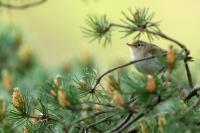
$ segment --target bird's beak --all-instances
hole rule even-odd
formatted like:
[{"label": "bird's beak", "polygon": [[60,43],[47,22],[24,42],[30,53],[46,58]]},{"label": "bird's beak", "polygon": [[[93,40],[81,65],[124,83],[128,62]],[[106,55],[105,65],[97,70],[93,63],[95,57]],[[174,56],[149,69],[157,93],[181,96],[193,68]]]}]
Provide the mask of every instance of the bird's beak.
[{"label": "bird's beak", "polygon": [[126,43],[126,46],[127,44],[130,48],[132,45],[133,44]]}]

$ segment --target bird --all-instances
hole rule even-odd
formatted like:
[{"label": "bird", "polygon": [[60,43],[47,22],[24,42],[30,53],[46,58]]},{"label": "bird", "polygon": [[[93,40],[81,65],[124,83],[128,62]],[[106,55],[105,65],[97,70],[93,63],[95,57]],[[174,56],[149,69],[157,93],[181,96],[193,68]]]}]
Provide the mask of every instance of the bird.
[{"label": "bird", "polygon": [[[128,43],[126,44],[130,47],[131,55],[133,60],[139,60],[141,59],[150,57],[158,55],[162,55],[167,53],[167,51],[154,44],[139,40],[137,40],[130,44]],[[154,58],[146,60],[145,60],[138,62],[134,63],[135,68],[140,72],[144,74],[148,74],[153,75],[158,74],[163,71],[164,67],[161,65],[159,60],[157,59],[159,58]]]}]

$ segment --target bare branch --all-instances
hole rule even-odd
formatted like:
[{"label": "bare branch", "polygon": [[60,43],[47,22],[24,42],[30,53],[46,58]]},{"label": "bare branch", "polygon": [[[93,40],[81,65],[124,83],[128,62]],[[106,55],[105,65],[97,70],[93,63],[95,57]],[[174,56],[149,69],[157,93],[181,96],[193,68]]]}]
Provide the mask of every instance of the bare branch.
[{"label": "bare branch", "polygon": [[113,132],[117,131],[125,125],[131,118],[133,114],[134,113],[129,113],[125,119],[120,123],[118,124],[120,125],[118,125],[113,129],[109,132]]},{"label": "bare branch", "polygon": [[[113,132],[116,133],[120,133],[124,130],[126,129],[131,125],[137,121],[145,115],[147,114],[160,104],[165,101],[171,98],[170,96],[168,97],[166,97],[165,99],[161,99],[159,98],[154,102],[156,103],[152,103],[154,104],[150,105],[148,109],[144,111],[139,113],[133,118],[129,120],[129,118],[124,124],[123,122],[123,126],[122,126],[115,131]],[[106,132],[108,133],[113,133],[112,129],[111,131]]]},{"label": "bare branch", "polygon": [[117,109],[111,109],[109,110],[104,110],[99,112],[95,112],[95,113],[91,115],[80,119],[74,122],[75,123],[77,123],[85,120],[89,118],[95,117],[101,114],[102,114],[115,111]]},{"label": "bare branch", "polygon": [[35,6],[42,4],[48,1],[49,0],[39,0],[41,1],[33,2],[29,3],[20,5],[16,5],[8,3],[3,3],[5,2],[0,1],[0,7],[2,7],[12,9],[25,9]]},{"label": "bare branch", "polygon": [[185,45],[174,39],[160,32],[156,32],[146,31],[152,34],[157,35],[169,41],[173,42],[179,46],[180,48],[184,50],[186,55],[184,61],[186,71],[188,79],[188,80],[190,87],[191,88],[195,87],[193,86],[193,82],[190,70],[188,63],[188,58],[190,54],[190,52],[186,47]]},{"label": "bare branch", "polygon": [[[191,88],[195,87],[193,86],[193,82],[190,70],[188,63],[188,59],[190,54],[190,52],[185,45],[178,41],[168,36],[160,31],[154,32],[155,31],[151,31],[141,28],[137,28],[133,29],[133,32],[137,31],[141,32],[145,32],[153,35],[158,36],[164,39],[172,42],[179,46],[179,47],[185,51],[185,58],[184,62],[187,75],[189,84],[190,85],[190,89]],[[116,24],[112,23],[111,26],[116,27],[130,29],[130,27],[118,24]]]},{"label": "bare branch", "polygon": [[188,101],[190,99],[194,96],[196,95],[197,91],[199,91],[200,89],[200,85],[196,85],[188,94],[188,95],[185,96],[184,101]]},{"label": "bare branch", "polygon": [[101,119],[98,121],[89,125],[87,125],[85,129],[88,129],[95,126],[108,120],[115,115],[111,115],[111,116],[106,117],[102,119]]},{"label": "bare branch", "polygon": [[[146,57],[138,60],[134,60],[122,65],[115,67],[111,69],[110,69],[104,73],[99,77],[98,77],[94,86],[90,91],[90,92],[94,92],[96,89],[96,88],[101,81],[103,77],[104,77],[110,73],[111,73],[116,70],[129,66],[135,63],[143,61],[148,60],[155,58],[155,56],[149,56],[151,57]],[[162,54],[165,55],[167,54]]]},{"label": "bare branch", "polygon": [[[126,122],[121,128],[114,132],[116,133],[120,133],[121,132],[135,122],[145,115],[145,113],[143,112],[141,113],[140,113],[132,119],[131,120]],[[113,131],[109,131],[106,133],[113,133]]]}]

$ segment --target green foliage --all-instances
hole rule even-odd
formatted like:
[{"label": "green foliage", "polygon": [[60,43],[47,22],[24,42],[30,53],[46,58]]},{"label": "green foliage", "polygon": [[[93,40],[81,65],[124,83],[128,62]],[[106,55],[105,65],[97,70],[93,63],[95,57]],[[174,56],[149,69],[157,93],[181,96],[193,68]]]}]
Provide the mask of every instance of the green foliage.
[{"label": "green foliage", "polygon": [[154,13],[149,13],[149,9],[143,8],[145,9],[136,9],[136,11],[134,13],[130,8],[129,10],[129,14],[122,12],[122,13],[124,17],[125,18],[120,20],[124,23],[123,24],[119,24],[113,23],[108,20],[106,15],[102,16],[98,16],[92,15],[94,16],[89,16],[86,20],[86,21],[88,28],[83,28],[83,32],[85,35],[85,37],[93,38],[90,40],[93,41],[97,39],[99,40],[99,42],[103,41],[104,46],[109,43],[111,42],[111,32],[112,28],[117,27],[123,29],[120,31],[124,33],[123,37],[126,37],[133,34],[134,35],[133,38],[136,39],[140,39],[143,34],[145,34],[149,40],[149,41],[153,41],[153,38],[158,36],[151,32],[159,32],[160,30],[157,22],[153,22]]},{"label": "green foliage", "polygon": [[125,32],[124,38],[134,33],[135,34],[134,39],[140,39],[140,38],[142,34],[146,34],[149,40],[152,41],[154,36],[155,38],[156,36],[151,34],[151,33],[145,31],[159,31],[158,23],[153,22],[154,13],[149,13],[149,9],[143,8],[145,9],[136,9],[136,10],[134,13],[130,8],[129,11],[130,16],[124,12],[122,12],[123,15],[125,19],[121,19],[121,20],[125,25],[128,28],[126,28],[122,31]]},{"label": "green foliage", "polygon": [[0,43],[1,43],[0,48],[0,58],[1,62],[0,69],[1,70],[6,67],[10,67],[12,64],[11,60],[12,61],[15,61],[16,59],[12,57],[16,57],[17,53],[17,49],[18,50],[21,43],[21,34],[19,30],[18,32],[18,29],[12,26],[8,26],[2,23],[4,25],[3,28],[0,29],[1,30],[0,33],[0,38],[1,42]]},{"label": "green foliage", "polygon": [[[151,75],[141,74],[122,67],[131,65],[133,64],[124,65],[111,69],[101,75],[99,73],[96,62],[86,53],[79,59],[52,70],[43,67],[32,54],[29,50],[25,51],[19,52],[23,42],[22,35],[15,27],[5,26],[0,33],[0,58],[4,64],[0,66],[0,72],[7,70],[8,73],[2,75],[0,86],[0,91],[2,95],[0,99],[0,132],[13,133],[11,132],[38,133],[66,133],[89,132],[93,133],[112,132],[171,133],[175,132],[180,133],[185,132],[198,133],[200,129],[198,119],[200,114],[199,103],[199,99],[198,95],[199,87],[189,88],[186,78],[183,74],[183,69],[187,59],[182,52],[178,53],[174,62],[174,67],[169,69],[167,63],[166,57],[162,55],[155,55],[155,57],[165,69],[165,73],[161,73],[156,75]],[[105,46],[111,39],[111,28],[114,27],[122,28],[126,36],[136,33],[132,38],[139,39],[141,34],[145,33],[151,42],[153,37],[158,36],[176,43],[177,42],[161,33],[157,24],[153,22],[153,14],[149,13],[149,9],[136,9],[135,13],[129,10],[130,16],[123,12],[125,19],[123,19],[124,25],[115,24],[110,22],[106,16],[89,16],[87,20],[88,27],[84,29],[84,33],[93,40],[103,41]],[[12,88],[16,86],[19,86],[18,95]],[[151,83],[153,91],[148,88],[149,83]],[[53,73],[59,74],[56,77]],[[192,96],[186,99],[188,95]],[[107,79],[103,80],[106,75]],[[11,58],[14,54],[15,58]],[[185,62],[181,64],[184,59]]]},{"label": "green foliage", "polygon": [[106,44],[111,42],[111,38],[110,23],[106,15],[105,15],[98,17],[94,15],[89,15],[87,19],[86,18],[86,22],[88,26],[88,28],[83,28],[83,32],[85,35],[85,37],[89,37],[93,39],[90,40],[93,41],[97,39],[99,42],[103,41],[103,44],[106,45]]}]

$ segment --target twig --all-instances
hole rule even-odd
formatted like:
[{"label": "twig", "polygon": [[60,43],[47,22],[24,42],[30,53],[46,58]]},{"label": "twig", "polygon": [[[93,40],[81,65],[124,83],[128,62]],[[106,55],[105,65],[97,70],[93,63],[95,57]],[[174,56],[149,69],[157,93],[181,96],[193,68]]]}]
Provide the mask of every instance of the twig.
[{"label": "twig", "polygon": [[196,95],[197,91],[199,91],[200,89],[200,85],[196,85],[188,94],[188,95],[185,96],[184,101],[188,101],[190,99],[194,96]]},{"label": "twig", "polygon": [[98,121],[89,125],[87,125],[85,129],[88,129],[95,126],[108,120],[115,115],[110,115],[112,116],[109,116]]},{"label": "twig", "polygon": [[39,1],[30,3],[21,5],[16,5],[4,3],[5,2],[0,1],[0,7],[3,7],[11,9],[26,9],[30,7],[36,6],[44,3],[48,1],[49,0],[41,0]]},{"label": "twig", "polygon": [[76,107],[69,107],[66,109],[68,109],[74,112],[80,112],[89,111],[87,112],[92,111],[95,109],[91,107],[84,108]]},{"label": "twig", "polygon": [[[94,92],[96,89],[96,88],[104,76],[105,76],[110,73],[111,73],[116,70],[126,67],[135,63],[143,61],[148,60],[155,58],[155,56],[149,56],[151,57],[146,57],[138,60],[134,60],[122,65],[115,67],[111,69],[110,69],[102,74],[102,75],[98,77],[94,86],[90,91],[90,92]],[[162,54],[165,55],[167,54]]]},{"label": "twig", "polygon": [[[140,31],[149,33],[154,35],[159,36],[162,38],[172,42],[178,45],[179,47],[185,51],[186,55],[185,60],[184,58],[185,67],[188,79],[188,81],[191,89],[192,87],[193,89],[193,82],[189,66],[188,65],[187,58],[188,58],[190,53],[188,49],[187,49],[185,45],[174,39],[170,37],[159,31],[160,32],[155,32],[147,30],[145,30],[141,28],[137,28],[133,30],[136,31]],[[132,61],[128,63],[114,68],[109,70],[104,73],[99,77],[97,78],[96,83],[93,88],[92,88],[90,92],[94,92],[96,88],[102,79],[103,77],[112,72],[118,69],[120,69],[126,67],[130,65],[141,61],[148,60],[156,57],[153,56],[151,57],[145,58],[138,60]],[[118,24],[111,23],[109,27],[109,28],[114,27],[126,28],[130,29],[130,27]]]},{"label": "twig", "polygon": [[[125,129],[135,122],[136,121],[138,120],[146,114],[143,112],[141,114],[140,112],[137,116],[126,123],[119,129],[116,131],[114,131],[114,133],[120,133]],[[112,131],[108,131],[107,133],[113,133]]]},{"label": "twig", "polygon": [[115,108],[117,106],[107,103],[102,103],[89,101],[84,103],[94,104],[101,105],[103,106]]},{"label": "twig", "polygon": [[138,131],[135,127],[131,129],[126,133],[138,133]]},{"label": "twig", "polygon": [[112,27],[118,27],[123,28],[130,29],[130,27],[118,24],[112,23],[111,23],[109,27],[111,28]]},{"label": "twig", "polygon": [[184,62],[187,75],[189,84],[191,89],[194,87],[193,84],[193,82],[190,70],[188,63],[188,58],[190,54],[190,52],[186,47],[185,45],[174,39],[168,36],[161,32],[157,32],[147,31],[147,32],[152,34],[157,35],[169,41],[173,42],[179,46],[180,48],[184,50],[186,55],[185,56]]},{"label": "twig", "polygon": [[[137,31],[142,32],[144,32],[152,34],[156,36],[158,36],[164,39],[172,42],[176,44],[182,49],[184,50],[186,55],[185,56],[184,62],[187,75],[189,84],[191,89],[194,87],[193,84],[193,82],[190,70],[188,63],[188,58],[190,54],[190,52],[185,45],[178,41],[168,36],[160,31],[156,32],[147,30],[143,28],[136,28],[132,30],[134,31],[133,32]],[[109,26],[113,27],[111,26],[122,28],[130,29],[131,27],[126,26],[118,24],[115,24],[113,23]]]},{"label": "twig", "polygon": [[108,132],[113,132],[117,131],[127,123],[131,118],[133,114],[134,113],[129,113],[125,119],[113,129],[110,131]]},{"label": "twig", "polygon": [[138,100],[136,99],[139,97],[133,97],[129,100],[131,101],[128,101],[128,104],[132,103]]},{"label": "twig", "polygon": [[116,133],[120,133],[127,128],[132,124],[138,120],[146,114],[150,112],[151,111],[162,102],[163,102],[169,99],[170,98],[172,97],[167,97],[164,99],[160,99],[158,98],[155,103],[154,103],[146,110],[138,114],[136,115],[138,116],[136,116],[132,119],[128,121],[125,122],[127,123],[124,123],[122,127],[117,129],[118,130],[112,131],[113,130],[106,132],[109,133],[114,133],[112,132]]},{"label": "twig", "polygon": [[185,54],[189,54],[190,53],[188,49],[187,49],[185,45],[174,39],[159,31],[160,32],[153,32],[148,30],[144,30],[144,31],[154,35],[160,36],[162,38],[172,42],[176,44],[182,49],[187,53]]},{"label": "twig", "polygon": [[98,116],[98,115],[110,112],[112,112],[117,109],[111,109],[109,110],[104,110],[99,112],[95,112],[95,113],[91,115],[80,119],[74,122],[75,123],[77,123],[85,120],[92,117]]},{"label": "twig", "polygon": [[59,120],[49,117],[51,116],[45,115],[34,115],[36,116],[23,112],[21,112],[25,114],[23,115],[28,118],[33,119],[37,121],[43,120],[42,121],[44,120],[47,121],[54,121],[59,122]]},{"label": "twig", "polygon": [[186,58],[184,61],[184,62],[187,75],[190,87],[191,88],[193,88],[194,87],[192,79],[192,77],[189,66]]},{"label": "twig", "polygon": [[[174,39],[161,32],[162,31],[156,32],[150,31],[143,28],[134,28],[133,32],[134,31],[146,32],[157,36],[163,37],[162,38],[175,43],[176,44],[182,49],[187,52],[185,53],[188,54],[190,53],[188,49],[187,49],[185,45]],[[112,26],[116,27],[130,29],[131,27],[126,26],[118,24],[113,23],[109,25],[112,27]]]},{"label": "twig", "polygon": [[[87,116],[78,120],[74,122],[73,123],[71,126],[74,124],[75,126],[75,124],[83,121],[90,118],[100,115],[106,113],[115,111],[117,109],[112,109],[108,110],[105,110],[97,112],[96,112],[93,114],[89,116]],[[89,128],[93,127],[92,123],[91,126],[90,124],[88,128],[86,126],[86,128],[82,128],[80,131],[80,133],[82,133],[88,130],[88,129]]]}]

